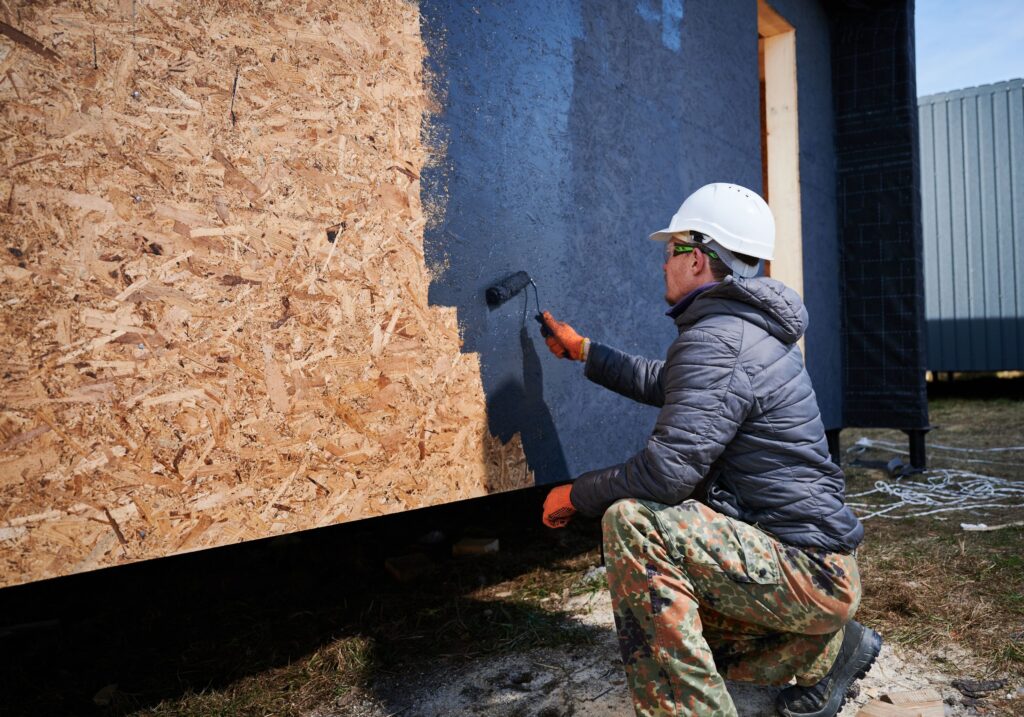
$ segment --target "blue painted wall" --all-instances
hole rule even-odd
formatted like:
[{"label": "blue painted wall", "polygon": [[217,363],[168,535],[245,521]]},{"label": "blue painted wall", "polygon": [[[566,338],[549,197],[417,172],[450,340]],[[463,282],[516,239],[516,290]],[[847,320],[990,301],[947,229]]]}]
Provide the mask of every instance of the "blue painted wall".
[{"label": "blue painted wall", "polygon": [[[430,75],[442,109],[430,119],[427,141],[438,148],[439,161],[423,173],[423,199],[435,212],[426,232],[427,261],[435,273],[430,302],[457,307],[467,351],[479,352],[491,431],[504,438],[521,431],[529,461],[540,482],[553,482],[620,461],[641,447],[655,420],[655,412],[597,387],[584,379],[580,364],[551,358],[530,318],[523,333],[523,297],[491,311],[483,300],[486,287],[520,268],[538,280],[542,305],[592,339],[659,358],[677,333],[664,311],[660,245],[645,240],[648,233],[665,226],[684,196],[709,181],[730,181],[761,189],[756,5],[746,0],[605,2],[523,0],[474,6],[450,0],[423,0],[420,5]],[[836,267],[827,28],[815,1],[779,3],[797,17],[801,74],[801,132],[807,276]],[[837,278],[836,273],[807,283],[812,305],[811,366],[820,395],[827,377],[838,375],[838,342],[831,340]],[[824,391],[826,415],[839,416],[840,406]]]},{"label": "blue painted wall", "polygon": [[804,273],[804,298],[811,314],[806,339],[807,368],[812,378],[826,428],[842,428],[843,387],[839,377],[842,365],[840,255],[837,237],[838,218],[836,212],[835,134],[830,56],[830,19],[818,0],[773,0],[771,6],[795,28],[797,43],[798,108]]}]

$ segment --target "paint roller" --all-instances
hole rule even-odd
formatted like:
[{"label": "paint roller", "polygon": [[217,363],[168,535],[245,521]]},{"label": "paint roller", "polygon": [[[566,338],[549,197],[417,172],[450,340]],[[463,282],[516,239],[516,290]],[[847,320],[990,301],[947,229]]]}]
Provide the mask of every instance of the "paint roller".
[{"label": "paint roller", "polygon": [[518,271],[499,282],[489,287],[486,291],[486,299],[489,306],[495,308],[503,304],[521,292],[527,286],[533,283],[536,290],[536,285],[528,273],[524,271]]},{"label": "paint roller", "polygon": [[489,306],[495,308],[505,303],[521,292],[528,286],[533,286],[537,311],[535,318],[541,325],[541,334],[546,337],[551,335],[551,331],[543,320],[542,313],[540,308],[538,286],[526,271],[519,271],[514,273],[497,283],[489,287],[486,291],[486,299]]}]

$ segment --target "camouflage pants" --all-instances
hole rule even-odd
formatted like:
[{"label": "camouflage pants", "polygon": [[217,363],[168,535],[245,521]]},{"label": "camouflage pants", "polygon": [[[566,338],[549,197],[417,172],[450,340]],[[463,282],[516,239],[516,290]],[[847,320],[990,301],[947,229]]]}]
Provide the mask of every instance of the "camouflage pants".
[{"label": "camouflage pants", "polygon": [[861,599],[859,574],[854,556],[794,548],[781,543],[755,527],[720,514],[693,500],[672,507],[639,500],[620,500],[607,510],[603,519],[605,555],[619,642],[636,713],[641,717],[688,715],[727,717],[737,715],[723,679],[781,686],[795,677],[800,684],[814,684],[828,672],[841,646],[843,625],[852,617]]}]

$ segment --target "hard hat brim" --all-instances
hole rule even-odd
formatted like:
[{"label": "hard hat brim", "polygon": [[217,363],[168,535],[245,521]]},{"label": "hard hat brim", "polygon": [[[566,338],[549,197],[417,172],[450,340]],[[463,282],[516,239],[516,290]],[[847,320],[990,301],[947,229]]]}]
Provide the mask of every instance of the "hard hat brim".
[{"label": "hard hat brim", "polygon": [[654,241],[666,242],[671,240],[674,234],[678,234],[687,229],[677,230],[667,228],[649,235],[649,240]]}]

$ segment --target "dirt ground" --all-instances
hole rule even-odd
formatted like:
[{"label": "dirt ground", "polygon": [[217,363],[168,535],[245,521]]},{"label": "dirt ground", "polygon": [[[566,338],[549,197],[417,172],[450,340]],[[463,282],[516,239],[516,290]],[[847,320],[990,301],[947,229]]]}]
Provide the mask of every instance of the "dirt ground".
[{"label": "dirt ground", "polygon": [[[861,562],[869,572],[861,619],[890,636],[877,663],[851,694],[840,717],[853,717],[866,702],[892,692],[931,688],[943,695],[946,717],[1024,714],[1024,672],[1021,668],[1021,643],[1024,636],[1020,563],[1022,531],[1018,528],[982,533],[963,532],[961,522],[994,525],[1024,520],[1024,497],[1009,498],[1009,508],[966,509],[913,517],[936,506],[908,504],[865,523],[867,536]],[[593,630],[593,643],[539,648],[469,660],[442,660],[397,676],[385,677],[347,696],[344,706],[322,706],[310,713],[319,717],[350,715],[358,717],[431,717],[445,715],[478,715],[484,717],[563,717],[583,715],[626,717],[633,715],[616,642],[610,602],[600,568],[592,565],[577,581],[593,588],[561,602],[564,616]],[[933,430],[929,444],[970,448],[972,452],[934,449],[929,452],[931,470],[961,470],[1015,483],[1023,480],[1024,402],[1007,395],[1005,386],[974,390],[969,384],[938,395],[931,404]],[[894,430],[847,431],[843,435],[849,493],[869,491],[881,481],[899,487],[937,474],[896,477],[883,467],[893,460],[908,462],[906,437]],[[772,717],[777,689],[729,684],[741,717]],[[965,696],[953,686],[953,680],[978,677],[1006,679],[1006,686],[978,699]],[[863,516],[895,500],[884,493],[859,499],[878,506],[858,510]],[[863,445],[865,438],[877,442],[869,448]],[[974,502],[993,504],[992,497]]]},{"label": "dirt ground", "polygon": [[[632,717],[633,713],[619,658],[608,591],[598,590],[572,599],[565,607],[579,621],[600,631],[600,638],[590,647],[545,648],[462,663],[443,663],[396,678],[383,680],[339,708],[325,706],[311,713],[311,717],[398,717],[445,717],[451,715],[473,715],[487,717],[567,717],[572,714],[599,717]],[[957,672],[948,668],[954,663],[950,655],[916,655],[886,644],[880,657],[865,679],[859,682],[859,694],[848,701],[839,717],[853,717],[864,703],[890,692],[934,688],[946,700],[946,716],[1016,714],[1001,711],[993,699],[986,705],[973,705],[950,684]],[[741,717],[774,717],[775,689],[732,683],[729,688]],[[1024,695],[1024,688],[1010,685],[997,696],[1004,697],[1018,691]],[[960,654],[959,659],[970,659],[970,655]]]},{"label": "dirt ground", "polygon": [[[0,591],[0,652],[19,656],[0,675],[3,715],[83,714],[147,717],[368,717],[633,715],[622,671],[599,549],[599,523],[577,518],[567,530],[548,531],[539,520],[545,489],[540,488],[253,543]],[[946,715],[1024,716],[1024,525],[980,533],[965,531],[960,523],[999,525],[1024,521],[1024,452],[1024,380],[981,388],[973,383],[931,400],[930,468],[956,471],[948,491],[1003,506],[914,516],[936,506],[911,502],[865,521],[866,538],[857,555],[865,590],[857,619],[884,634],[884,652],[841,715],[852,717],[861,703],[888,692],[932,686],[947,700]],[[906,437],[898,431],[844,429],[842,436],[849,495],[871,491],[881,483],[904,490],[934,474],[893,477],[885,468],[892,459],[905,459]],[[773,714],[774,690],[732,685],[743,717]],[[498,538],[499,553],[453,558],[452,545],[464,537]],[[1007,680],[1004,686],[979,700],[968,699],[952,686],[954,679]],[[892,492],[857,497],[863,515],[885,509],[894,499]],[[424,569],[421,574],[399,582],[388,568],[402,561]],[[871,448],[856,445],[861,437],[878,442]]]}]

